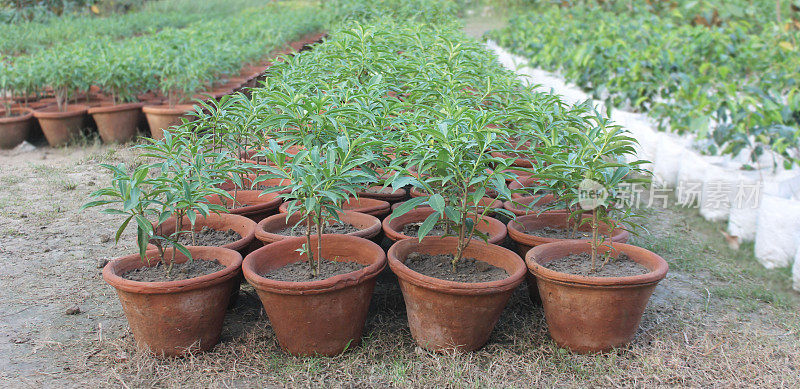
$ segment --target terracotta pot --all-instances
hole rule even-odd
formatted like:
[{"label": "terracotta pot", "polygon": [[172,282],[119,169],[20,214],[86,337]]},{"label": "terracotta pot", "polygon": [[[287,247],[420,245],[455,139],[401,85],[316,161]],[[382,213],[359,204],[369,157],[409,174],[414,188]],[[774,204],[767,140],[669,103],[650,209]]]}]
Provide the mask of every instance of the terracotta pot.
[{"label": "terracotta pot", "polygon": [[510,277],[498,281],[475,283],[465,283],[441,280],[423,275],[412,270],[403,264],[406,258],[411,252],[434,254],[454,254],[458,239],[454,237],[426,237],[419,243],[415,238],[396,242],[388,251],[389,264],[393,272],[397,275],[406,305],[409,325],[413,337],[419,346],[429,350],[437,351],[455,348],[461,351],[475,350],[484,345],[515,288],[520,284],[526,272],[525,266],[520,257],[513,252],[500,246],[472,240],[465,250],[464,256],[474,258],[504,269]]},{"label": "terracotta pot", "polygon": [[[241,235],[241,239],[231,243],[221,246],[221,247],[237,251],[244,255],[249,253],[248,249],[255,238],[256,223],[248,218],[243,216],[231,214],[218,214],[212,213],[205,217],[198,215],[195,222],[194,231],[200,231],[204,227],[222,231],[230,229]],[[176,230],[176,217],[171,217],[158,227],[157,231],[164,236],[169,236]],[[188,231],[190,224],[188,218],[184,216],[182,224],[184,229]]]},{"label": "terracotta pot", "polygon": [[[244,216],[252,220],[257,223],[269,216],[275,215],[279,206],[282,201],[281,197],[275,193],[262,194],[262,190],[236,190],[238,191],[229,190],[228,193],[240,204],[248,204],[246,206],[228,210],[230,214]],[[218,204],[226,206],[232,205],[232,200],[225,198],[223,199],[216,195],[206,197],[208,201],[213,204]]]},{"label": "terracotta pot", "polygon": [[88,113],[92,115],[97,125],[98,131],[102,140],[106,143],[124,143],[133,139],[136,135],[141,109],[144,103],[130,103],[124,104],[97,107],[88,109]]},{"label": "terracotta pot", "polygon": [[[188,249],[195,260],[217,260],[226,268],[217,272],[186,280],[162,282],[140,282],[123,279],[122,275],[131,270],[146,266],[138,254],[115,259],[107,264],[103,270],[103,279],[116,289],[120,301],[137,344],[140,348],[148,349],[157,355],[176,356],[192,351],[210,349],[218,342],[222,328],[226,309],[231,293],[238,284],[242,258],[238,252],[228,249],[212,247],[190,247]],[[146,254],[154,266],[158,257],[158,250],[151,250]],[[175,261],[181,263],[188,259],[179,253]]]},{"label": "terracotta pot", "polygon": [[[386,236],[393,241],[398,241],[413,238],[415,241],[419,239],[402,234],[403,227],[408,224],[424,222],[427,217],[434,212],[432,208],[428,207],[421,207],[412,210],[396,218],[388,217],[383,220],[382,225],[383,230]],[[488,243],[495,244],[502,242],[505,238],[507,233],[505,224],[491,217],[485,216],[477,225],[478,231],[488,235]]]},{"label": "terracotta pot", "polygon": [[[513,191],[518,190],[525,188],[529,188],[534,186],[541,185],[539,181],[536,177],[530,176],[525,176],[513,181],[508,184],[508,188]],[[532,194],[521,193],[517,192],[518,193],[512,193],[512,199],[516,199],[524,197],[528,197]]]},{"label": "terracotta pot", "polygon": [[[498,195],[493,189],[487,188],[485,196],[481,200],[479,205],[483,205],[491,201],[492,201],[491,208],[502,208],[502,202],[496,203],[491,200],[495,200]],[[420,190],[417,188],[412,187],[409,192],[412,197],[425,197],[429,196],[429,194]]]},{"label": "terracotta pot", "polygon": [[33,125],[33,117],[32,110],[27,108],[11,108],[11,116],[5,116],[5,111],[0,111],[0,149],[12,149],[24,141],[27,137]]},{"label": "terracotta pot", "polygon": [[[524,231],[541,229],[545,227],[562,228],[567,228],[567,213],[545,213],[538,215],[527,215],[518,217],[514,220],[510,221],[508,225],[508,233],[511,238],[516,244],[518,253],[523,257],[533,247],[543,244],[566,240],[569,239],[562,239],[543,237],[528,234]],[[600,233],[611,237],[611,241],[616,242],[625,243],[629,239],[630,233],[622,228],[614,228],[609,235],[609,226],[600,222],[599,229]],[[591,231],[591,225],[587,223],[578,227],[578,231],[585,232]],[[571,222],[569,226],[572,227],[575,222]]]},{"label": "terracotta pot", "polygon": [[[556,200],[554,196],[550,194],[542,196],[530,196],[515,198],[509,201],[504,202],[504,208],[512,212],[517,216],[530,215],[536,215],[540,213],[529,208],[531,203],[536,200],[535,206],[544,207],[552,206]],[[558,208],[543,210],[542,214],[549,213],[559,213],[563,214],[567,211]]]},{"label": "terracotta pot", "polygon": [[38,120],[44,134],[50,146],[55,147],[64,145],[80,134],[81,129],[85,128],[85,121],[88,107],[81,105],[68,105],[66,111],[59,111],[57,107],[51,106],[40,110],[36,110],[32,113]]},{"label": "terracotta pot", "polygon": [[[289,184],[289,180],[277,178],[272,179],[268,179],[259,183],[256,189],[252,190],[257,190],[263,192],[263,189],[258,189],[260,188],[270,186],[289,185],[287,184],[281,184],[285,182]],[[257,178],[257,174],[249,174],[242,178],[243,190],[251,190],[253,181]],[[233,180],[228,180],[223,183],[217,186],[220,189],[228,191],[232,191],[237,187]],[[289,193],[289,190],[285,190],[275,193]]]},{"label": "terracotta pot", "polygon": [[359,198],[368,198],[380,200],[388,202],[390,204],[394,204],[401,201],[406,198],[407,192],[404,188],[400,188],[393,192],[391,187],[384,187],[379,185],[377,186],[371,186],[370,188],[374,192],[358,192],[357,194]]},{"label": "terracotta pot", "polygon": [[[287,282],[274,280],[261,276],[276,268],[307,259],[298,249],[307,241],[303,238],[288,239],[268,245],[248,255],[243,264],[243,271],[246,279],[256,289],[279,343],[284,350],[293,355],[310,356],[319,355],[332,356],[359,345],[377,276],[386,265],[386,255],[378,245],[360,237],[345,235],[322,235],[322,257],[331,260],[357,262],[367,266],[357,271],[335,276],[323,280],[303,282]],[[317,237],[313,235],[311,246],[316,258],[316,247]]]},{"label": "terracotta pot", "polygon": [[187,113],[193,110],[193,105],[176,105],[173,107],[166,105],[157,105],[153,106],[145,106],[141,109],[146,115],[152,139],[163,139],[163,130],[182,123],[181,119],[188,117]]},{"label": "terracotta pot", "polygon": [[[381,200],[366,198],[351,198],[348,201],[342,204],[342,209],[346,211],[351,211],[358,212],[374,216],[379,218],[383,218],[391,212],[390,206],[388,202]],[[282,213],[286,213],[288,206],[293,202],[289,201],[282,204],[278,210]]]},{"label": "terracotta pot", "polygon": [[506,159],[511,158],[516,158],[512,165],[515,166],[525,168],[533,168],[534,161],[530,159],[521,158],[517,158],[517,156],[503,153],[499,152],[492,152],[491,155],[498,158],[502,158]]},{"label": "terracotta pot", "polygon": [[516,168],[512,168],[504,170],[503,169],[503,173],[506,173],[516,175],[516,177],[514,178],[506,178],[506,182],[509,183],[518,180],[522,178],[531,176],[533,172],[523,170]]},{"label": "terracotta pot", "polygon": [[[274,233],[283,229],[293,227],[302,219],[302,215],[298,214],[293,214],[287,219],[285,212],[277,215],[270,216],[259,222],[256,228],[256,238],[266,245],[293,237]],[[381,221],[374,216],[352,211],[344,211],[339,214],[340,221],[350,224],[359,229],[358,231],[348,234],[368,239],[372,238],[378,235],[381,230]]]},{"label": "terracotta pot", "polygon": [[[643,275],[620,277],[587,277],[553,271],[543,267],[549,262],[572,254],[590,252],[590,245],[584,241],[562,241],[538,246],[529,251],[526,257],[526,264],[536,278],[550,334],[558,345],[579,353],[603,352],[624,345],[631,341],[638,327],[644,310],[655,287],[667,274],[668,264],[659,256],[645,249],[622,243],[611,243],[615,253],[626,253],[630,259],[648,268],[650,272]],[[606,247],[601,252],[606,253],[610,248]]]}]

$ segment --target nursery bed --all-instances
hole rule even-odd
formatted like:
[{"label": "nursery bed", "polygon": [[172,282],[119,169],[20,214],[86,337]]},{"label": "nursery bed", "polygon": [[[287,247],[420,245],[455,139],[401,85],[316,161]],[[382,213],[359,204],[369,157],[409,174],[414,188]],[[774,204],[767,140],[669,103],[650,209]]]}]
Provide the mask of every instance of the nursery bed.
[{"label": "nursery bed", "polygon": [[97,212],[77,212],[84,199],[109,178],[97,163],[133,162],[131,151],[113,146],[93,145],[22,153],[0,152],[0,226],[2,237],[0,252],[5,264],[0,274],[0,386],[164,387],[355,386],[451,387],[498,386],[617,386],[644,385],[737,386],[758,382],[767,387],[794,386],[800,363],[800,297],[792,291],[785,270],[765,270],[752,258],[749,244],[734,252],[726,246],[718,231],[723,225],[705,221],[692,210],[658,208],[645,211],[648,232],[632,241],[661,255],[670,263],[670,274],[657,287],[633,344],[603,356],[579,356],[558,349],[548,337],[541,308],[529,302],[524,285],[516,291],[485,348],[465,355],[428,353],[416,347],[407,326],[404,305],[395,279],[383,276],[378,281],[362,345],[336,358],[294,358],[282,353],[252,288],[244,285],[239,304],[228,313],[221,343],[213,351],[177,360],[161,361],[137,352],[114,290],[103,282],[98,266],[104,261],[133,251],[133,230],[128,231],[117,247],[113,243],[114,219]]}]

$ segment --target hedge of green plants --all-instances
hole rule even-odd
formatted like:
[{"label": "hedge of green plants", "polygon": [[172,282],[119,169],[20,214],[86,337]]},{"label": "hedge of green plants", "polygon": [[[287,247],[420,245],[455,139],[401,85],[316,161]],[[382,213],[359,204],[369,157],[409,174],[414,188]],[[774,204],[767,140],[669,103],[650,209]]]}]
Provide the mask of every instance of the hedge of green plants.
[{"label": "hedge of green plants", "polygon": [[81,16],[67,16],[50,18],[42,22],[27,22],[0,24],[0,53],[7,55],[17,55],[34,52],[38,50],[76,40],[112,38],[110,39],[125,39],[135,36],[152,34],[166,28],[182,28],[201,21],[229,16],[245,8],[264,5],[269,2],[262,0],[246,0],[228,1],[212,0],[208,1],[166,0],[146,3],[141,10],[124,14],[113,14],[103,17]]},{"label": "hedge of green plants", "polygon": [[[744,152],[754,161],[768,148],[782,156],[787,167],[800,162],[800,27],[785,13],[780,24],[775,19],[775,3],[734,1],[716,5],[705,2],[672,1],[674,5],[648,6],[642,1],[628,2],[607,2],[603,7],[589,1],[564,7],[543,3],[512,19],[507,27],[490,34],[499,44],[531,60],[531,65],[558,72],[571,81],[613,106],[648,112],[659,120],[661,129],[694,134],[702,140],[702,149],[708,153],[737,155]],[[769,12],[763,7],[770,3]]]},{"label": "hedge of green plants", "polygon": [[17,95],[34,95],[49,87],[54,90],[59,104],[66,103],[75,92],[87,90],[93,85],[99,86],[102,91],[112,95],[117,102],[132,101],[139,94],[149,90],[159,90],[170,97],[171,102],[191,98],[192,94],[210,85],[213,81],[237,73],[244,64],[264,58],[275,48],[306,33],[321,31],[329,19],[315,7],[277,3],[259,7],[249,8],[226,16],[192,24],[184,28],[165,28],[157,33],[118,40],[111,37],[88,36],[37,51],[31,54],[4,59],[0,66],[0,89],[13,92]]}]

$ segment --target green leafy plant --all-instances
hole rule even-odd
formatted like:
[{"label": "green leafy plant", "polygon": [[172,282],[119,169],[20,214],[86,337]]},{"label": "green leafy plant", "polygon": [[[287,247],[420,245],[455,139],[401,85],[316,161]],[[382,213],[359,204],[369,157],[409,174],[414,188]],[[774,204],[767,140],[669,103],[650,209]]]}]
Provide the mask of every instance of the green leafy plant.
[{"label": "green leafy plant", "polygon": [[589,223],[591,230],[591,272],[599,271],[611,258],[610,250],[598,267],[598,248],[608,244],[609,236],[601,232],[601,224],[606,226],[609,234],[616,228],[634,230],[640,226],[635,222],[637,206],[633,200],[634,185],[644,185],[650,182],[649,172],[640,167],[648,161],[638,160],[627,162],[626,155],[635,155],[635,141],[620,127],[598,113],[591,117],[586,117],[584,127],[567,127],[568,132],[556,143],[545,133],[542,137],[542,152],[535,155],[540,161],[534,173],[556,197],[567,205],[567,226],[572,225],[574,229]]},{"label": "green leafy plant", "polygon": [[[288,183],[267,189],[265,193],[289,191],[279,195],[288,201],[287,220],[291,215],[298,214],[302,216],[298,224],[305,224],[305,232],[306,242],[302,249],[307,259],[311,277],[317,276],[322,252],[322,237],[326,224],[332,221],[340,221],[339,214],[343,202],[365,188],[367,184],[374,181],[375,177],[367,172],[358,168],[363,164],[370,162],[370,156],[359,156],[356,151],[360,143],[366,141],[361,138],[350,139],[344,135],[336,138],[335,142],[323,146],[313,145],[300,151],[289,160],[286,155],[286,148],[278,145],[273,139],[262,153],[273,165],[267,165],[262,168],[264,173],[255,180],[255,184],[270,179],[279,178]],[[316,261],[313,254],[311,237],[315,227],[317,236]]]},{"label": "green leafy plant", "polygon": [[[419,227],[418,236],[420,241],[439,223],[445,225],[446,235],[458,236],[458,241],[452,264],[454,269],[458,261],[462,259],[464,250],[475,236],[486,238],[476,227],[491,209],[491,204],[482,201],[489,189],[506,199],[510,198],[510,192],[504,180],[511,175],[503,172],[513,164],[515,158],[503,158],[492,156],[491,151],[504,148],[503,131],[488,126],[497,120],[497,115],[490,112],[465,109],[455,109],[409,129],[408,139],[395,147],[403,156],[397,158],[390,168],[396,172],[386,183],[396,188],[410,184],[424,192],[427,196],[412,198],[396,208],[390,217],[397,217],[421,205],[429,205],[434,211]],[[502,213],[512,214],[505,210],[495,210]]]}]

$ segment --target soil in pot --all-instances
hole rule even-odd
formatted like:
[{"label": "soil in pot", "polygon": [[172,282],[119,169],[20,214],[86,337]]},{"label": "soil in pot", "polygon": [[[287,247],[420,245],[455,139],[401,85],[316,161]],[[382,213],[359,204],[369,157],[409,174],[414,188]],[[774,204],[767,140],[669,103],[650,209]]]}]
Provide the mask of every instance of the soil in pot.
[{"label": "soil in pot", "polygon": [[[623,277],[647,274],[650,270],[638,263],[630,259],[625,253],[621,253],[617,259],[611,259],[596,272],[592,272],[591,267],[591,253],[576,253],[568,256],[556,259],[543,266],[554,271],[576,275],[599,277]],[[598,261],[602,261],[602,256],[599,256]]]},{"label": "soil in pot", "polygon": [[147,266],[131,270],[123,274],[122,278],[133,281],[144,282],[159,282],[185,280],[194,278],[217,272],[226,267],[222,265],[216,260],[206,260],[195,258],[193,260],[182,263],[175,263],[168,274],[167,267],[160,261],[156,266],[148,267]]},{"label": "soil in pot", "polygon": [[456,262],[455,271],[452,265],[454,254],[432,254],[413,252],[407,255],[405,265],[411,269],[421,274],[442,280],[469,283],[498,281],[509,277],[509,274],[503,269],[473,258],[463,258]]},{"label": "soil in pot", "polygon": [[[335,223],[330,223],[324,226],[323,232],[326,234],[350,234],[359,231],[360,229],[350,224],[342,222],[343,223],[333,222]],[[298,237],[305,237],[307,230],[306,224],[300,224],[293,227],[288,227],[275,232],[275,234]],[[316,225],[312,225],[311,232],[312,234],[316,234],[317,230]]]},{"label": "soil in pot", "polygon": [[591,233],[584,231],[574,231],[570,228],[568,229],[546,226],[546,227],[535,229],[526,229],[524,233],[531,235],[548,238],[557,239],[591,239]]},{"label": "soil in pot", "polygon": [[191,234],[187,233],[181,234],[177,240],[179,244],[186,245],[219,247],[221,247],[235,242],[243,238],[239,233],[238,233],[231,229],[223,230],[216,230],[203,225],[201,230],[195,232],[195,238],[193,242]]},{"label": "soil in pot", "polygon": [[333,261],[322,258],[319,263],[319,268],[316,276],[312,276],[307,261],[302,261],[291,263],[262,275],[263,277],[278,281],[295,282],[312,281],[323,280],[337,275],[351,273],[359,270],[367,266],[354,262],[347,262]]},{"label": "soil in pot", "polygon": [[[419,230],[423,222],[413,222],[415,223],[410,223],[403,226],[402,233],[404,235],[412,237],[418,237]],[[443,226],[438,225],[431,229],[427,236],[444,236],[446,232]]]}]

